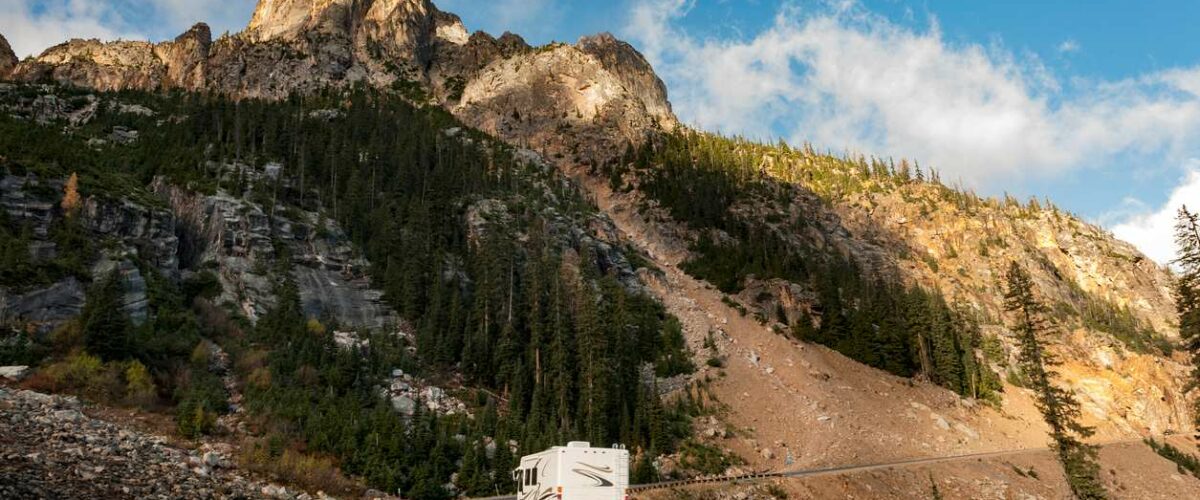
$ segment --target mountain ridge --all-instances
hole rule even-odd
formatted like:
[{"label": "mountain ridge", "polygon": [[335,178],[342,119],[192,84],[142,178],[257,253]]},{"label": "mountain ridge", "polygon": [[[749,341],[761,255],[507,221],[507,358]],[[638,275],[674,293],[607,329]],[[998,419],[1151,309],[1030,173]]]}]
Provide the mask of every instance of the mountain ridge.
[{"label": "mountain ridge", "polygon": [[650,130],[671,130],[678,124],[667,99],[665,86],[639,52],[608,34],[582,38],[574,45],[556,43],[534,49],[518,36],[507,33],[498,38],[479,31],[469,35],[458,16],[438,10],[430,0],[375,0],[364,2],[341,0],[262,0],[245,31],[213,40],[208,26],[200,22],[172,41],[157,43],[126,41],[73,40],[51,47],[39,55],[13,65],[10,78],[28,82],[51,81],[102,90],[179,90],[220,93],[238,98],[281,99],[294,92],[310,92],[324,87],[363,84],[382,88],[423,89],[413,97],[437,103],[465,121],[503,139],[555,155],[570,155],[582,161],[600,162],[623,150],[620,142],[641,144]]}]

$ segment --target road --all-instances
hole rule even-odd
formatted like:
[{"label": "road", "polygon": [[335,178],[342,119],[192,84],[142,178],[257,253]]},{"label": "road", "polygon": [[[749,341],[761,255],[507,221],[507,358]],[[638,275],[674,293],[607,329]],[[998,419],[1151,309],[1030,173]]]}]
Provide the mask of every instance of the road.
[{"label": "road", "polygon": [[[802,469],[790,471],[768,472],[735,476],[669,481],[629,486],[629,493],[699,484],[708,484],[759,480],[775,478],[803,478],[842,474],[866,472],[892,468],[925,465],[956,461],[1002,457],[1029,453],[1050,452],[1050,447],[1038,447],[933,457],[917,458],[891,462],[830,467],[824,468]],[[1096,444],[1102,447],[1121,444],[1142,443],[1142,438],[1101,442]],[[480,498],[476,500],[517,500],[515,495]]]}]

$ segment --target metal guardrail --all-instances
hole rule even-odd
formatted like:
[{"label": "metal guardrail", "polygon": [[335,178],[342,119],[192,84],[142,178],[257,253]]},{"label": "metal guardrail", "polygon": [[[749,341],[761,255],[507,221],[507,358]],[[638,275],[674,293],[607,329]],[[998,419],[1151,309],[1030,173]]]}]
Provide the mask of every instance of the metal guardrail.
[{"label": "metal guardrail", "polygon": [[[937,463],[965,459],[990,457],[1032,452],[1045,451],[1049,448],[1025,448],[934,457],[928,457],[881,463],[840,466],[814,469],[755,473],[732,476],[725,476],[668,481],[629,486],[626,492],[633,493],[700,484],[731,483],[786,477],[801,477],[816,476],[834,473],[863,471],[884,468]],[[1102,446],[1117,444],[1142,442],[1141,438],[1136,439],[1114,440],[1095,444]],[[517,500],[516,494],[481,498],[473,500]]]}]

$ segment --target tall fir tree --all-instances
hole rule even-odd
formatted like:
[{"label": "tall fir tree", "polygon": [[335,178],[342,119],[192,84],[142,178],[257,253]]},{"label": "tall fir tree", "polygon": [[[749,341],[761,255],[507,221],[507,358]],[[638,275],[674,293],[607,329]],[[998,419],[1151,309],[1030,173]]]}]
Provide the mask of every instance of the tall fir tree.
[{"label": "tall fir tree", "polygon": [[1080,405],[1072,393],[1055,385],[1054,380],[1059,375],[1051,368],[1059,364],[1057,358],[1047,350],[1040,336],[1049,332],[1052,326],[1046,317],[1047,309],[1036,296],[1031,276],[1014,261],[1008,270],[1005,309],[1016,319],[1015,332],[1020,352],[1018,363],[1029,379],[1037,397],[1037,405],[1050,429],[1054,447],[1074,495],[1081,500],[1105,499],[1107,495],[1100,478],[1100,469],[1097,459],[1097,448],[1082,441],[1093,434],[1093,429],[1080,423]]},{"label": "tall fir tree", "polygon": [[[1179,209],[1176,219],[1175,236],[1178,254],[1174,261],[1180,272],[1174,288],[1180,333],[1184,348],[1191,354],[1193,365],[1188,391],[1200,387],[1200,221],[1197,214],[1191,212],[1184,206]],[[1195,400],[1193,410],[1194,425],[1200,430],[1200,400]]]},{"label": "tall fir tree", "polygon": [[87,295],[87,300],[81,314],[81,318],[85,347],[88,352],[107,360],[124,359],[130,355],[130,323],[124,307],[124,287],[123,278],[115,268],[100,281],[95,284]]}]

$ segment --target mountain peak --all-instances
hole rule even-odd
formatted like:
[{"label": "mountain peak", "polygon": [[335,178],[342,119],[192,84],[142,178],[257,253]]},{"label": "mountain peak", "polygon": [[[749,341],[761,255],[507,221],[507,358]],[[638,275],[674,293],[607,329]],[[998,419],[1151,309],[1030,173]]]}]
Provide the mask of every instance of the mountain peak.
[{"label": "mountain peak", "polygon": [[520,36],[507,32],[498,39],[481,32],[470,34],[457,15],[439,11],[430,0],[260,0],[245,31],[214,41],[207,25],[199,23],[172,41],[157,44],[74,40],[49,49],[35,60],[15,64],[14,79],[30,81],[50,80],[103,90],[176,88],[220,93],[242,97],[282,98],[293,93],[360,83],[387,89],[400,81],[418,84],[439,103],[468,123],[508,141],[549,152],[571,152],[578,161],[601,162],[632,143],[640,143],[652,129],[673,129],[675,122],[664,85],[638,50],[607,33],[581,38],[576,45],[557,44],[535,52]]},{"label": "mountain peak", "polygon": [[17,64],[19,60],[13,51],[8,42],[3,35],[0,35],[0,78],[7,76]]}]

